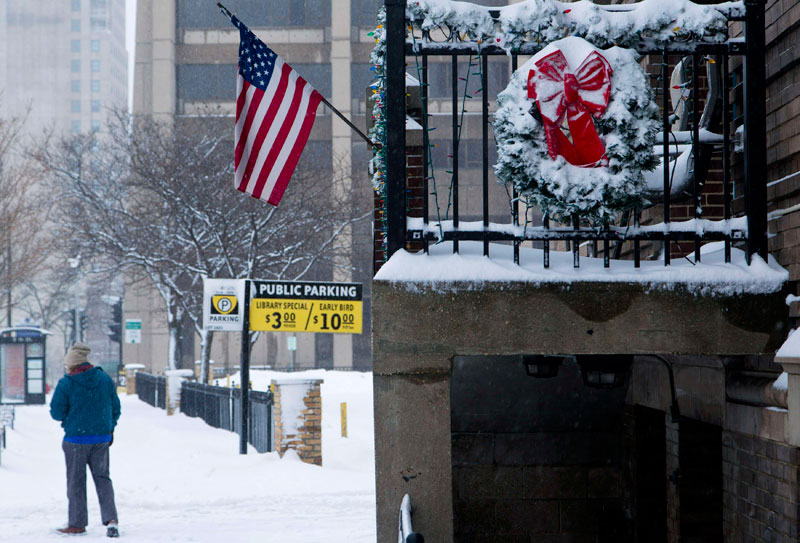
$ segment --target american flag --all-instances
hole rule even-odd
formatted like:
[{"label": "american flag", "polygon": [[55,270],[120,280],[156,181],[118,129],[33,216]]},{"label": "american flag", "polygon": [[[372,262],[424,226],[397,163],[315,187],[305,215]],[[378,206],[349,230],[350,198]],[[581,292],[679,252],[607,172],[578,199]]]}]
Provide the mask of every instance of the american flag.
[{"label": "american flag", "polygon": [[295,71],[262,42],[235,16],[230,19],[240,32],[240,36],[235,135],[235,184],[237,189],[277,207],[284,193],[308,138],[316,116],[316,111],[322,96]]}]

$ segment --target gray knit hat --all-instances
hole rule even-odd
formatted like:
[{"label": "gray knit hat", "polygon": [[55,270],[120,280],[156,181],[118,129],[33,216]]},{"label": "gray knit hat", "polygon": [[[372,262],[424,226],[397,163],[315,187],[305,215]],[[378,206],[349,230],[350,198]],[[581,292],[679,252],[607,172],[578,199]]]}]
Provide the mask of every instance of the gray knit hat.
[{"label": "gray knit hat", "polygon": [[70,371],[76,368],[82,364],[88,362],[88,356],[92,349],[88,345],[78,342],[76,342],[68,351],[65,357],[64,364],[68,371]]}]

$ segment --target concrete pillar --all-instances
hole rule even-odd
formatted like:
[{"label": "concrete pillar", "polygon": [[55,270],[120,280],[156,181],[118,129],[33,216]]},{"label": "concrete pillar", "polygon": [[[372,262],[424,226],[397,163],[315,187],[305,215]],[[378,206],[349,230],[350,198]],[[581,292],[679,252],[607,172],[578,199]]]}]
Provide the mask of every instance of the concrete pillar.
[{"label": "concrete pillar", "polygon": [[[431,541],[453,541],[453,490],[451,453],[450,384],[451,358],[441,355],[420,356],[411,352],[403,355],[385,353],[380,345],[376,345],[374,375],[373,380],[375,433],[378,542],[387,542],[397,540],[397,516],[403,496],[408,493],[414,508],[413,528]],[[425,367],[417,367],[424,361]]]},{"label": "concrete pillar", "polygon": [[785,438],[787,443],[796,447],[800,446],[800,357],[789,355],[782,355],[780,353],[775,357],[775,361],[781,364],[784,370],[788,375],[787,405],[788,409],[788,418],[785,430]]},{"label": "concrete pillar", "polygon": [[187,369],[180,369],[178,370],[170,370],[166,371],[166,412],[168,416],[174,415],[180,408],[181,389],[183,381],[193,376],[194,374],[193,370]]},{"label": "concrete pillar", "polygon": [[126,374],[126,395],[136,395],[136,373],[141,370],[145,369],[145,366],[142,364],[126,364],[124,367]]}]

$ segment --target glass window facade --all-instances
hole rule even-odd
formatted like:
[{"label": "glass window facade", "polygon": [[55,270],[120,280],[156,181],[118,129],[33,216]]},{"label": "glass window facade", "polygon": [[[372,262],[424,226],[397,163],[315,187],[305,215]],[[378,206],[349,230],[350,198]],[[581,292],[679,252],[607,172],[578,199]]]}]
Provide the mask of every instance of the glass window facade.
[{"label": "glass window facade", "polygon": [[[219,64],[187,64],[177,66],[178,97],[183,100],[194,101],[214,100],[235,101],[236,66]],[[315,88],[325,96],[329,96],[331,91],[331,68],[330,64],[311,63],[307,64],[292,64],[293,68]]]},{"label": "glass window facade", "polygon": [[[321,27],[330,26],[330,16],[331,0],[229,0],[224,4],[248,26],[254,28],[294,26],[311,27]],[[215,9],[208,9],[207,0],[177,0],[178,14],[177,26],[184,29],[203,28],[211,28],[232,29],[230,22]]]},{"label": "glass window facade", "polygon": [[73,59],[75,60],[71,60],[71,65],[70,63],[72,73],[80,73],[81,69],[81,61],[77,59]]},{"label": "glass window facade", "polygon": [[[383,4],[383,0],[351,0],[351,25],[365,28],[374,28],[377,24],[377,16],[379,9]],[[482,4],[483,2],[478,2]]]}]

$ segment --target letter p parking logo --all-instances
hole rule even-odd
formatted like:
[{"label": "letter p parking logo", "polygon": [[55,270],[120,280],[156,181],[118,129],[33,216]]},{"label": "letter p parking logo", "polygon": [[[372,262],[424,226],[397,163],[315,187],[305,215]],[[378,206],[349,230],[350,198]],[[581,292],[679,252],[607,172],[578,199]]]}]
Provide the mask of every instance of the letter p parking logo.
[{"label": "letter p parking logo", "polygon": [[213,295],[211,299],[211,314],[226,315],[238,314],[238,310],[237,297],[234,295]]}]

